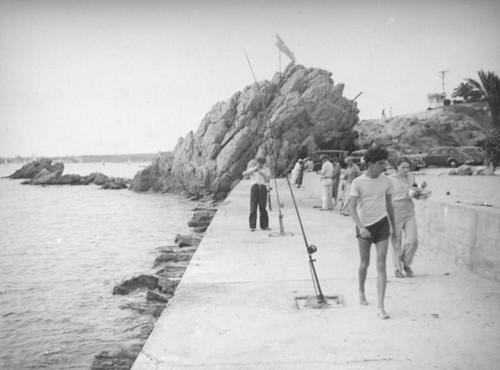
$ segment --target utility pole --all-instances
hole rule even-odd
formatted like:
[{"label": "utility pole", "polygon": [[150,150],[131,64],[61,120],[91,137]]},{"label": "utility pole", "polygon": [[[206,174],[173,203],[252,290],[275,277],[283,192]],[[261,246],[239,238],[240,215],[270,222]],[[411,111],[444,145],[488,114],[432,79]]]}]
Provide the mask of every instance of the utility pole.
[{"label": "utility pole", "polygon": [[448,70],[441,70],[443,71],[439,71],[437,72],[441,74],[442,84],[442,93],[445,94],[446,94],[445,89],[445,74],[446,72],[447,74]]}]

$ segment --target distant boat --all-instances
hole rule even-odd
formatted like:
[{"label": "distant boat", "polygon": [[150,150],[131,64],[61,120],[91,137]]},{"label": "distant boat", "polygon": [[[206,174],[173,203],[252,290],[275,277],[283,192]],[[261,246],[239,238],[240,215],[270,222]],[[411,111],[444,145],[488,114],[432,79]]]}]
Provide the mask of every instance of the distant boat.
[{"label": "distant boat", "polygon": [[130,159],[128,159],[128,164],[127,162],[128,166],[130,166],[131,162],[130,163]]},{"label": "distant boat", "polygon": [[103,159],[102,161],[102,165],[105,165],[105,163]]},{"label": "distant boat", "polygon": [[8,162],[7,158],[4,158],[4,164],[8,164]]}]

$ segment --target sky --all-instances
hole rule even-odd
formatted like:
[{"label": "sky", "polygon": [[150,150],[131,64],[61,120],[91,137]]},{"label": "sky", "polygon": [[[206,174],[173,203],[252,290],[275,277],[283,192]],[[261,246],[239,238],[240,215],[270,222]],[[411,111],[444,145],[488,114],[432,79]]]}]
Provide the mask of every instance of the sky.
[{"label": "sky", "polygon": [[330,71],[334,82],[345,84],[344,96],[351,100],[362,91],[357,100],[360,119],[380,118],[382,109],[397,115],[421,111],[427,108],[427,94],[441,92],[443,80],[440,71],[444,71],[445,91],[450,95],[454,88],[467,77],[477,79],[477,70],[500,72],[500,2],[495,0],[343,1],[263,1],[195,0],[191,1],[117,0],[0,0],[0,156],[54,156],[96,154],[153,153],[173,150],[179,138],[197,129],[205,114],[218,102],[228,100],[233,94],[254,82],[245,51],[258,81],[269,80],[290,61],[275,46],[277,33],[295,54],[298,64]]}]

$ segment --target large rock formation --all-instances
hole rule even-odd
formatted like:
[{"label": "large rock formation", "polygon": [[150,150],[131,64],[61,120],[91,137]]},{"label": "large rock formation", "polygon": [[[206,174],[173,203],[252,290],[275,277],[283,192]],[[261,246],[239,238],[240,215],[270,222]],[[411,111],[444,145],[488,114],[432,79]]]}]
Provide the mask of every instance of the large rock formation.
[{"label": "large rock formation", "polygon": [[227,193],[235,180],[241,179],[241,172],[246,169],[247,163],[258,154],[267,157],[267,164],[275,175],[287,173],[298,157],[303,157],[319,147],[326,149],[331,148],[350,150],[354,148],[355,133],[352,128],[358,121],[358,112],[356,104],[342,96],[344,84],[335,85],[330,72],[315,68],[306,68],[300,65],[289,64],[283,73],[277,73],[271,81],[266,81],[246,87],[240,92],[235,93],[228,101],[216,103],[203,119],[196,133],[192,132],[178,142],[172,154],[159,155],[152,165],[136,174],[130,188],[137,191],[185,191],[189,193]]},{"label": "large rock formation", "polygon": [[410,150],[416,152],[427,152],[430,148],[438,146],[455,146],[478,145],[485,140],[490,121],[487,103],[469,103],[467,104],[458,104],[424,111],[419,113],[396,116],[390,119],[381,120],[377,119],[371,120],[364,120],[355,125],[354,129],[358,132],[357,144],[363,149],[374,143],[402,150]]}]

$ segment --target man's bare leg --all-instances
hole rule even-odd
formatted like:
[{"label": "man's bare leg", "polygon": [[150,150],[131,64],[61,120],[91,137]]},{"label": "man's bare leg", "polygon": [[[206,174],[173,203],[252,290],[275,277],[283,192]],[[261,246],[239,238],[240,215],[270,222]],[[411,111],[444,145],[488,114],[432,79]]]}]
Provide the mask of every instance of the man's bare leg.
[{"label": "man's bare leg", "polygon": [[389,315],[385,312],[384,302],[387,280],[386,265],[386,261],[387,253],[388,249],[389,239],[382,240],[384,241],[380,241],[376,244],[377,252],[377,281],[378,303],[378,314],[380,318],[385,319],[389,318]]},{"label": "man's bare leg", "polygon": [[368,301],[366,300],[365,291],[365,283],[367,275],[367,271],[370,261],[370,253],[371,241],[362,238],[358,238],[358,242],[360,255],[360,265],[358,270],[359,284],[359,297],[361,305],[368,305]]}]

